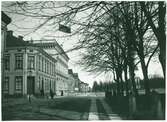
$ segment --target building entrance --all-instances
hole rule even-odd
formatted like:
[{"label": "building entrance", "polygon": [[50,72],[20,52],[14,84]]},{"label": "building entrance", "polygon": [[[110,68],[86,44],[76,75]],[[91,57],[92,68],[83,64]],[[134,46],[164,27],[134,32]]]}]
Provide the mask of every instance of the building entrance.
[{"label": "building entrance", "polygon": [[28,76],[27,79],[27,94],[34,94],[35,92],[35,77],[31,76]]}]

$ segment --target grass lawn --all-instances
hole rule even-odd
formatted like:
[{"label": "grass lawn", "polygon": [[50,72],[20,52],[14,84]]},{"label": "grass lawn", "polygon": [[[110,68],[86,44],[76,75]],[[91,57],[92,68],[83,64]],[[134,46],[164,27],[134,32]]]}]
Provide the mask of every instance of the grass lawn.
[{"label": "grass lawn", "polygon": [[[65,97],[61,98],[57,98],[52,100],[50,99],[37,99],[35,104],[33,103],[29,103],[27,99],[25,98],[12,98],[7,100],[3,100],[2,105],[2,119],[5,120],[65,120],[69,119],[74,120],[87,119],[91,102],[92,101],[88,98],[84,97]],[[40,107],[40,111],[35,111],[34,108],[37,108],[38,105]],[[43,109],[48,111],[42,112],[43,107],[44,108],[46,109]],[[76,113],[75,114],[75,115],[72,114]]]},{"label": "grass lawn", "polygon": [[55,109],[61,109],[69,111],[84,112],[89,112],[90,106],[90,101],[92,101],[88,98],[84,97],[68,97],[68,99],[66,98],[60,98],[52,101],[50,105],[49,106],[50,108]]},{"label": "grass lawn", "polygon": [[119,103],[119,101],[115,101],[115,98],[114,100],[106,98],[105,99],[106,103],[110,106],[111,110],[116,114],[117,114],[123,119],[127,119],[128,115],[129,115],[128,104],[126,102],[128,101],[122,100],[120,100],[122,104]]}]

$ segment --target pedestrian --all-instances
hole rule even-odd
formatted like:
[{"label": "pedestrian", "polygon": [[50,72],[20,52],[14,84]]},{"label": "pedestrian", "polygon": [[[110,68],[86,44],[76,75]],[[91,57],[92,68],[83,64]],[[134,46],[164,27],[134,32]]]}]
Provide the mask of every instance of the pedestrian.
[{"label": "pedestrian", "polygon": [[31,95],[29,93],[27,96],[29,103],[31,103]]},{"label": "pedestrian", "polygon": [[40,90],[41,96],[44,96],[44,90],[42,89]]}]

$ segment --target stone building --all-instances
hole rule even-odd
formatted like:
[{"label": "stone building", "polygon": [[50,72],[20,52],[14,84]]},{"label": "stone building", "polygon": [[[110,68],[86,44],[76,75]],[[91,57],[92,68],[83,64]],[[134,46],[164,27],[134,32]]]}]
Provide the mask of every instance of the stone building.
[{"label": "stone building", "polygon": [[[6,41],[7,29],[7,25],[11,22],[11,18],[6,15],[2,10],[1,12],[1,81],[4,81],[4,52],[6,48]],[[3,82],[1,82],[1,85],[3,85]]]},{"label": "stone building", "polygon": [[70,93],[73,92],[79,92],[79,84],[80,80],[78,76],[78,73],[74,73],[72,69],[68,69],[68,76],[69,74],[68,81],[69,86],[68,84],[69,87],[69,91]]},{"label": "stone building", "polygon": [[6,39],[7,29],[7,25],[11,22],[11,18],[9,17],[2,11],[1,14],[1,57],[3,52],[4,52],[6,45],[5,47],[6,43]]},{"label": "stone building", "polygon": [[82,92],[86,92],[90,91],[89,84],[82,82],[80,82],[79,87],[79,91]]},{"label": "stone building", "polygon": [[[22,36],[17,37],[13,36],[12,31],[9,31],[7,37],[7,47],[5,53],[5,66],[4,64],[5,69],[4,74],[5,72],[5,78],[3,87],[3,91],[7,94],[13,95],[14,94],[39,94],[44,95],[42,94],[48,95],[51,91],[57,95],[65,95],[65,91],[67,91],[68,87],[66,83],[67,75],[66,78],[64,74],[68,74],[61,71],[64,71],[58,66],[59,59],[52,56],[41,46],[28,42],[24,41]],[[65,66],[68,67],[68,65]],[[48,46],[47,44],[46,47]]]},{"label": "stone building", "polygon": [[56,92],[57,95],[67,95],[68,93],[68,63],[69,59],[68,55],[64,52],[63,48],[55,41],[57,40],[34,40],[33,43],[36,46],[44,50],[45,51],[57,61],[55,66],[56,82],[57,83],[56,88],[57,89]]},{"label": "stone building", "polygon": [[73,75],[75,80],[75,84],[74,88],[75,86],[74,90],[77,92],[79,92],[79,86],[80,80],[78,76],[78,73],[74,73]]},{"label": "stone building", "polygon": [[68,86],[69,93],[73,93],[75,90],[75,81],[74,74],[72,69],[68,69],[68,84],[69,88]]}]

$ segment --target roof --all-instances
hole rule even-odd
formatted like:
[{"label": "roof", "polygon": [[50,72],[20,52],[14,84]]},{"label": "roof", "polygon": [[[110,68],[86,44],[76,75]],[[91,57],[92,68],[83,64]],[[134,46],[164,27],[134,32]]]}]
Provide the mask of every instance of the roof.
[{"label": "roof", "polygon": [[8,16],[2,11],[1,12],[1,20],[3,21],[7,24],[9,24],[11,22],[11,18]]},{"label": "roof", "polygon": [[81,80],[80,84],[83,84],[88,86],[89,84],[82,81]]},{"label": "roof", "polygon": [[[23,37],[20,36],[18,37],[13,36],[12,32],[13,33],[12,31],[8,31],[7,33],[6,42],[6,47],[11,48],[11,47],[14,48],[18,48],[27,47],[25,48],[30,47],[28,48],[32,47],[35,47],[35,45],[26,41],[23,40]],[[42,53],[46,55],[44,56],[46,56],[52,60],[57,61],[56,59],[51,56],[46,52],[42,49],[41,48],[37,48],[37,50],[38,50]]]},{"label": "roof", "polygon": [[69,59],[68,55],[67,55],[63,49],[57,42],[55,39],[50,40],[46,39],[42,39],[44,40],[33,40],[35,45],[39,47],[46,48],[52,48],[56,46],[60,49],[62,54],[64,54],[67,59]]},{"label": "roof", "polygon": [[34,45],[25,41],[21,38],[16,37],[12,35],[13,32],[12,31],[8,31],[7,33],[6,42],[6,47],[19,47],[28,46],[32,46]]}]

